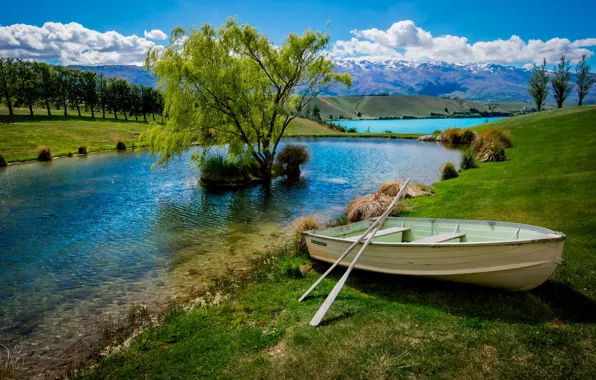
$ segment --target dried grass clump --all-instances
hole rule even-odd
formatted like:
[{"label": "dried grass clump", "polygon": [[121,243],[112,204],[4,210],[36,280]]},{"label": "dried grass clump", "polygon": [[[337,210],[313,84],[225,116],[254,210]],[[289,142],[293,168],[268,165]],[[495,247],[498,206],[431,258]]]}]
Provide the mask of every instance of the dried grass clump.
[{"label": "dried grass clump", "polygon": [[88,154],[88,147],[86,146],[79,146],[78,149],[78,154],[80,154],[84,155]]},{"label": "dried grass clump", "polygon": [[356,222],[362,220],[380,216],[384,212],[387,210],[393,199],[392,197],[377,193],[357,197],[346,207],[346,214],[350,222]]},{"label": "dried grass clump", "polygon": [[441,180],[447,180],[458,177],[459,175],[456,168],[454,164],[450,162],[447,163],[442,166],[441,171]]},{"label": "dried grass clump", "polygon": [[461,171],[462,170],[466,170],[471,169],[479,167],[478,166],[476,158],[476,154],[473,150],[469,149],[466,149],[463,154],[462,159],[460,166]]},{"label": "dried grass clump", "polygon": [[1,154],[0,156],[0,167],[5,167],[7,166],[7,162]]},{"label": "dried grass clump", "polygon": [[315,230],[320,228],[320,224],[318,220],[315,216],[311,215],[312,216],[305,216],[298,219],[293,222],[293,227],[295,234],[295,239],[300,250],[302,251],[306,251],[307,247],[305,239],[302,237],[301,233],[306,231]]},{"label": "dried grass clump", "polygon": [[479,148],[477,152],[476,159],[481,162],[486,162],[493,161],[498,162],[506,160],[506,154],[504,149],[496,142],[491,141],[484,144]]},{"label": "dried grass clump", "polygon": [[[470,144],[474,141],[476,137],[476,133],[470,129],[451,128],[444,131],[441,137],[440,141],[443,141],[447,143],[454,144]],[[436,140],[439,141],[439,139]]]},{"label": "dried grass clump", "polygon": [[[394,197],[398,194],[402,187],[402,183],[395,181],[390,181],[382,184],[377,193],[383,195],[390,197]],[[404,198],[412,198],[428,194],[425,192],[416,185],[409,184],[406,189]]]},{"label": "dried grass clump", "polygon": [[37,147],[36,151],[38,155],[37,158],[40,161],[51,161],[52,159],[52,151],[50,147],[44,145]]},{"label": "dried grass clump", "polygon": [[127,149],[126,145],[124,141],[121,140],[117,142],[116,149],[119,150],[125,150]]},{"label": "dried grass clump", "polygon": [[300,176],[300,165],[304,164],[309,160],[310,156],[306,147],[302,145],[297,145],[291,144],[285,146],[279,153],[276,158],[276,163],[281,166],[285,175],[290,176],[296,177]]}]

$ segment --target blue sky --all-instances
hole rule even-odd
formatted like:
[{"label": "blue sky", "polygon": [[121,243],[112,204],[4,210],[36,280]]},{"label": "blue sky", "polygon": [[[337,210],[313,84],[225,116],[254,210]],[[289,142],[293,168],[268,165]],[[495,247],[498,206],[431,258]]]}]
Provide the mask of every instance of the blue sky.
[{"label": "blue sky", "polygon": [[[45,22],[66,23],[75,22],[88,29],[102,33],[113,30],[125,37],[133,34],[143,38],[144,32],[156,29],[168,34],[174,26],[186,27],[208,23],[220,26],[228,16],[237,16],[239,22],[254,25],[279,44],[289,32],[301,32],[307,28],[323,29],[328,20],[332,21],[328,29],[331,36],[336,58],[362,57],[431,60],[495,62],[520,66],[539,59],[538,55],[547,55],[549,59],[562,52],[576,58],[586,51],[589,55],[596,50],[596,25],[593,20],[596,13],[596,1],[570,1],[561,6],[561,1],[504,1],[494,2],[429,0],[421,2],[379,1],[252,1],[117,1],[111,0],[98,2],[29,0],[25,10],[22,2],[11,1],[3,4],[0,16],[0,25],[6,28],[14,24],[41,27]],[[567,39],[570,45],[557,40],[546,45],[534,46],[522,54],[523,47],[519,41],[512,41],[508,46],[519,51],[501,59],[498,54],[488,54],[486,49],[502,49],[499,44],[486,47],[473,44],[509,39],[514,34],[527,44],[530,39],[546,42],[554,38]],[[55,59],[66,61],[91,60],[95,63],[118,63],[119,58],[96,55],[83,58],[75,51],[69,58],[64,55]],[[17,43],[8,44],[0,31],[0,52],[6,54],[10,47],[15,55]],[[36,32],[20,30],[20,42],[31,40],[26,34]],[[124,52],[121,60],[134,60],[132,52]],[[435,39],[446,35],[458,38],[432,40],[424,36],[428,35]],[[412,22],[397,25],[391,33],[387,31],[393,24],[405,21]],[[153,40],[152,43],[161,44],[165,41]],[[40,59],[47,59],[51,56],[39,55]],[[106,51],[114,47],[105,47],[98,50]],[[4,30],[5,34],[9,32],[15,34],[14,30]],[[418,35],[412,40],[412,31]],[[77,43],[86,44],[77,37]],[[145,46],[143,41],[135,43]],[[449,53],[461,49],[459,53]]]}]

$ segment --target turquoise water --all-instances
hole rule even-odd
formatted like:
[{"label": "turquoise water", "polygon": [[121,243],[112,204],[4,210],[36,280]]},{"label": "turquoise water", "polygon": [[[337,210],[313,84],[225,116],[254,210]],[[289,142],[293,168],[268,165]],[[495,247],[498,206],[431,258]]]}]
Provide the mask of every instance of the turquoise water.
[{"label": "turquoise water", "polygon": [[423,119],[401,120],[334,120],[333,123],[341,125],[347,128],[356,128],[357,132],[383,133],[388,130],[394,133],[415,133],[430,134],[436,130],[442,131],[449,128],[466,128],[493,121],[504,119],[501,117],[495,117],[493,118],[473,118],[451,119]]},{"label": "turquoise water", "polygon": [[198,183],[199,172],[190,164],[190,152],[164,169],[152,170],[150,165],[156,160],[145,153],[106,153],[58,159],[48,163],[26,163],[0,169],[0,343],[9,346],[25,341],[29,365],[47,368],[73,355],[70,351],[100,321],[123,310],[133,303],[159,305],[174,297],[205,286],[215,277],[246,267],[247,257],[286,240],[291,221],[301,215],[316,214],[324,218],[340,214],[347,203],[358,195],[374,192],[383,181],[412,178],[413,182],[432,183],[438,179],[441,165],[447,161],[459,163],[460,153],[439,145],[405,140],[375,139],[323,138],[286,140],[307,145],[312,158],[304,168],[302,180],[294,184],[278,178],[269,187],[257,186],[234,191],[207,192]]}]

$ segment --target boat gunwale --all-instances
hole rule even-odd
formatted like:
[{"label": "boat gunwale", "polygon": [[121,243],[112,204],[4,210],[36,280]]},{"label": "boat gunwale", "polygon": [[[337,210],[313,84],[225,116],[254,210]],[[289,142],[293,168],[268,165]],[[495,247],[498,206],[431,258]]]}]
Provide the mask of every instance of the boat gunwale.
[{"label": "boat gunwale", "polygon": [[[396,247],[463,247],[513,245],[517,245],[550,242],[556,242],[565,241],[566,234],[542,227],[520,223],[503,222],[499,221],[479,220],[450,219],[434,218],[412,218],[390,217],[386,220],[420,221],[433,223],[439,221],[464,224],[473,224],[477,225],[481,222],[491,225],[525,229],[537,232],[544,233],[544,236],[532,239],[512,240],[501,240],[478,242],[429,243],[403,242],[379,242],[371,241],[370,245]],[[341,238],[316,234],[316,230],[302,231],[302,236],[314,237],[338,242],[353,243],[345,238]],[[326,228],[319,230],[329,230],[344,227],[361,222],[352,223],[342,226]],[[373,221],[378,218],[371,218],[365,220]]]}]

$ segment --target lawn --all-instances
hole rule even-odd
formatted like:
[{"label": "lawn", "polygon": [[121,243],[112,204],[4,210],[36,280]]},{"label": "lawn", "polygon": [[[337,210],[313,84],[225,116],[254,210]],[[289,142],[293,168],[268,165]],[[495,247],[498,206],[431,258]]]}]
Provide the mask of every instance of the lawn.
[{"label": "lawn", "polygon": [[[5,115],[8,111],[0,109],[0,154],[9,162],[13,162],[31,160],[37,157],[36,150],[39,145],[46,145],[52,149],[54,156],[66,156],[69,152],[76,153],[79,146],[87,145],[91,152],[102,151],[115,149],[117,141],[122,140],[129,146],[137,142],[139,134],[145,131],[151,124],[131,119],[125,122],[123,115],[119,115],[119,119],[114,119],[112,114],[107,115],[106,119],[101,118],[101,114],[96,114],[96,118],[91,118],[90,113],[82,113],[82,117],[74,116],[65,117],[57,110],[53,110],[53,116],[43,115],[43,110],[35,110],[36,115],[32,117],[28,116],[28,110],[16,109],[14,118],[9,118]],[[343,133],[332,130],[319,123],[307,119],[297,118],[292,121],[287,130],[285,136],[290,137],[379,137],[402,138],[418,138],[419,134],[375,134]],[[77,113],[69,111],[72,116]]]},{"label": "lawn", "polygon": [[568,267],[559,267],[551,280],[534,290],[522,293],[508,293],[470,286],[362,272],[354,272],[321,325],[314,329],[307,324],[343,271],[339,270],[302,303],[296,301],[326,267],[314,263],[315,270],[303,276],[297,267],[310,262],[308,258],[291,247],[261,261],[249,279],[239,287],[220,285],[219,290],[228,295],[211,306],[199,307],[187,312],[175,307],[164,314],[161,327],[151,327],[132,342],[131,347],[103,360],[90,372],[82,376],[93,379],[114,378],[318,378],[407,378],[472,379],[489,378],[582,379],[593,378],[596,364],[596,176],[596,106],[558,110],[508,119],[491,124],[511,130],[516,146],[507,150],[508,160],[502,163],[486,163],[451,180],[437,184],[435,195],[410,201],[416,207],[410,216],[488,219],[534,224],[567,233],[564,257],[571,262]]}]

